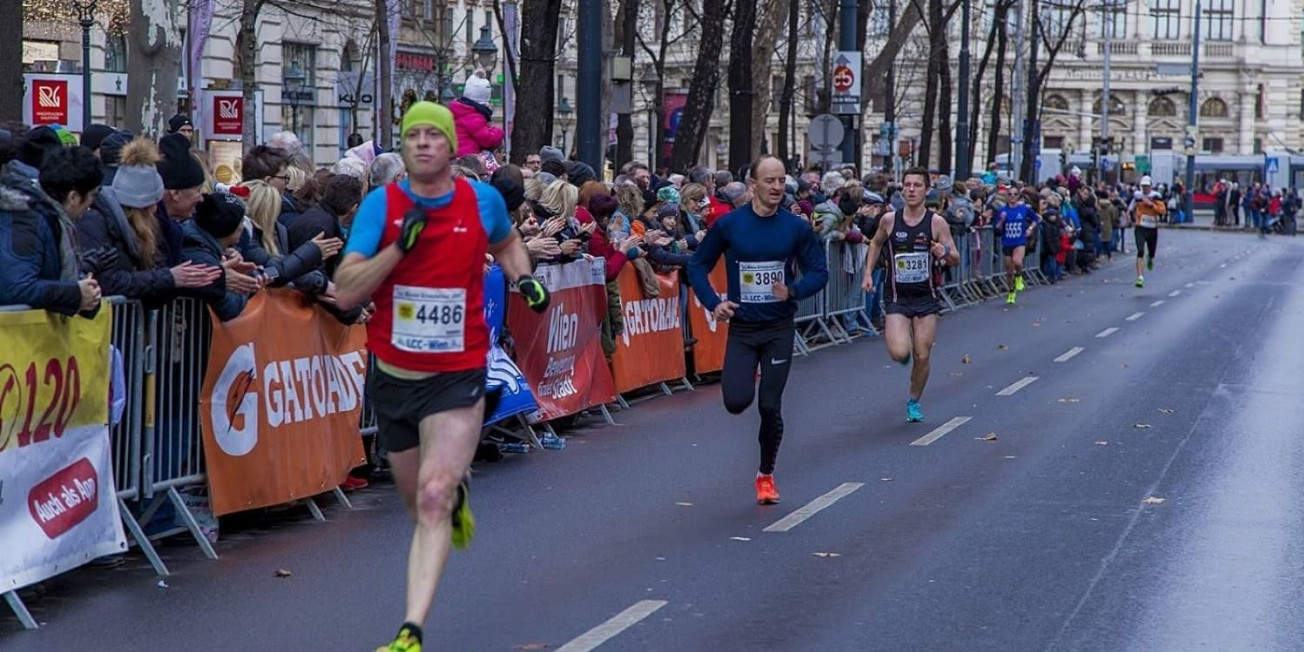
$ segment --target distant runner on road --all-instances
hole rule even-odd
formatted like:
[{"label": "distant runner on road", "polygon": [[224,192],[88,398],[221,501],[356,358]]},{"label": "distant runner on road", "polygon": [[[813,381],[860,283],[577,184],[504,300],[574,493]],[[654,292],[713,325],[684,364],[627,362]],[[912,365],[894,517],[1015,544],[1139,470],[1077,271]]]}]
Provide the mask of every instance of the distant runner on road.
[{"label": "distant runner on road", "polygon": [[1140,189],[1134,195],[1128,210],[1134,217],[1135,225],[1135,239],[1137,251],[1136,266],[1137,278],[1135,284],[1138,288],[1144,287],[1143,264],[1147,270],[1153,270],[1156,255],[1159,218],[1166,214],[1167,208],[1162,196],[1152,188],[1152,182],[1150,176],[1143,176],[1140,182]]},{"label": "distant runner on road", "polygon": [[465,477],[479,442],[485,409],[486,370],[490,339],[483,308],[484,254],[491,253],[534,311],[543,312],[549,303],[548,290],[532,276],[529,256],[509,218],[503,197],[490,185],[452,178],[450,161],[457,147],[453,116],[445,106],[418,101],[404,115],[401,126],[402,151],[409,179],[374,189],[360,205],[335,279],[338,306],[347,310],[373,297],[377,311],[368,325],[368,348],[378,361],[366,384],[399,495],[416,524],[408,558],[406,617],[394,640],[376,652],[420,652],[423,626],[434,598],[451,547],[468,548],[475,531]]},{"label": "distant runner on road", "polygon": [[993,225],[996,232],[1000,234],[1007,279],[1011,290],[1008,295],[1006,303],[1011,305],[1016,303],[1017,294],[1025,289],[1024,272],[1024,261],[1027,245],[1040,221],[1040,217],[1034,208],[1038,202],[1038,195],[1034,189],[1025,189],[1020,195],[1016,204],[1000,210]]},{"label": "distant runner on road", "polygon": [[[757,394],[756,376],[759,366],[760,464],[755,483],[758,504],[777,504],[780,497],[772,477],[784,429],[781,413],[782,396],[789,373],[795,338],[794,320],[800,300],[818,293],[829,280],[824,248],[807,221],[780,207],[785,188],[785,168],[779,159],[764,155],[751,165],[748,178],[753,201],[723,216],[706,232],[687,269],[697,299],[720,320],[730,323],[722,376],[722,394],[726,409],[734,415],[744,412]],[[707,277],[723,253],[725,257],[728,281],[727,299],[721,300]],[[802,273],[801,279],[793,283],[795,275],[794,260]]]},{"label": "distant runner on road", "polygon": [[888,283],[885,289],[886,341],[890,356],[903,365],[910,362],[913,348],[914,361],[911,374],[910,397],[906,405],[908,422],[923,422],[920,400],[930,373],[930,355],[935,339],[938,316],[943,308],[938,297],[936,265],[959,265],[959,255],[953,243],[950,228],[942,216],[924,207],[930,181],[927,169],[916,167],[904,171],[902,179],[903,209],[884,215],[871,242],[862,286],[867,292],[873,288],[873,269],[883,246],[888,247]]}]

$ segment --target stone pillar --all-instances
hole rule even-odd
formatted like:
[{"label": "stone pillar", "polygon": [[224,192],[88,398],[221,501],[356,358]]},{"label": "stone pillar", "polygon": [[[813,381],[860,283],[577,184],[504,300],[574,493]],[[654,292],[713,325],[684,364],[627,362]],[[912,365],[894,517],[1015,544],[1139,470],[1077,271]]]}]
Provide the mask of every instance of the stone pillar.
[{"label": "stone pillar", "polygon": [[1135,93],[1133,110],[1134,116],[1132,153],[1135,155],[1148,153],[1149,149],[1148,130],[1148,94],[1139,91]]},{"label": "stone pillar", "polygon": [[1250,80],[1243,85],[1239,95],[1240,109],[1238,144],[1236,150],[1239,154],[1246,155],[1253,153],[1253,142],[1256,124],[1255,115],[1255,105],[1257,97],[1257,86]]},{"label": "stone pillar", "polygon": [[1081,91],[1078,110],[1080,114],[1079,119],[1079,126],[1078,147],[1082,150],[1089,150],[1092,142],[1092,138],[1097,134],[1094,123],[1097,120],[1090,115],[1092,113],[1094,98],[1090,91]]}]

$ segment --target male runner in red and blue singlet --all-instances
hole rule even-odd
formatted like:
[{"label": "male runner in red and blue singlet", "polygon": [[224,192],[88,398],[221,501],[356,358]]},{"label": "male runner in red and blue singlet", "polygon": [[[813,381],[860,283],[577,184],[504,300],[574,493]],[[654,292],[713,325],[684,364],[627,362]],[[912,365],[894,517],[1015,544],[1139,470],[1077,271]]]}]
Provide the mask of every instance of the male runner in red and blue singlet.
[{"label": "male runner in red and blue singlet", "polygon": [[464,479],[480,438],[485,406],[486,365],[491,340],[483,312],[483,279],[486,252],[493,255],[533,310],[542,312],[548,305],[548,292],[532,275],[528,253],[512,227],[503,197],[489,184],[452,178],[450,160],[457,147],[452,113],[444,106],[418,101],[404,115],[401,126],[402,152],[409,179],[374,189],[360,205],[335,279],[337,303],[346,309],[373,299],[377,311],[368,326],[368,346],[377,363],[366,384],[400,497],[416,523],[408,560],[406,618],[394,641],[377,652],[420,652],[423,623],[433,601],[451,546],[466,548],[475,530]]}]

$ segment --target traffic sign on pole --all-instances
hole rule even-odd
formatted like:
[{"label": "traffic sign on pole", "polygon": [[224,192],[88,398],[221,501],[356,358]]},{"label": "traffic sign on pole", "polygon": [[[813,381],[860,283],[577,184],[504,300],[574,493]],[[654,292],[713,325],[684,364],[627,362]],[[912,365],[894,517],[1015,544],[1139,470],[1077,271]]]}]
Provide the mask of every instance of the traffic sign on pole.
[{"label": "traffic sign on pole", "polygon": [[822,114],[812,119],[806,131],[812,148],[819,150],[829,150],[836,149],[842,142],[845,136],[845,130],[841,120],[836,116],[829,114]]}]

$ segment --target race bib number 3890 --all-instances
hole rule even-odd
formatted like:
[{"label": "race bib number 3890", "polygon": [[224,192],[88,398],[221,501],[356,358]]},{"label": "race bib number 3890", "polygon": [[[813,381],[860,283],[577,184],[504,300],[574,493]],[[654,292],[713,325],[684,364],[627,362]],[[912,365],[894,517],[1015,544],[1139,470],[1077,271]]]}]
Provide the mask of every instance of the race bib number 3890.
[{"label": "race bib number 3890", "polygon": [[779,301],[774,292],[774,286],[784,281],[784,261],[738,262],[740,299],[741,303],[774,303]]},{"label": "race bib number 3890", "polygon": [[391,342],[398,350],[414,352],[441,353],[457,353],[464,351],[464,342],[466,311],[466,290],[462,288],[443,289],[406,286],[395,286],[393,298],[393,318]]}]

